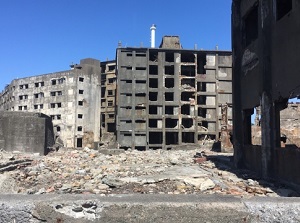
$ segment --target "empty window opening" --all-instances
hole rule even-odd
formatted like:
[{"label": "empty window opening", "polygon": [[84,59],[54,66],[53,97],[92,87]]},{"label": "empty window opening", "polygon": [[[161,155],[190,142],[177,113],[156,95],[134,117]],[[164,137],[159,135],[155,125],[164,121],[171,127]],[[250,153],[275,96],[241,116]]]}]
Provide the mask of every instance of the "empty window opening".
[{"label": "empty window opening", "polygon": [[[106,67],[105,63],[104,65],[103,63],[101,66],[101,73],[105,73]],[[102,75],[101,74],[101,76],[102,76]],[[102,77],[101,78],[102,80]]]},{"label": "empty window opening", "polygon": [[135,149],[139,151],[146,151],[146,147],[144,146],[135,146]]},{"label": "empty window opening", "polygon": [[150,78],[149,81],[149,87],[152,88],[158,88],[158,79],[154,78]]},{"label": "empty window opening", "polygon": [[168,88],[174,88],[174,78],[165,78],[165,87]]},{"label": "empty window opening", "polygon": [[136,80],[136,84],[146,84],[146,80]]},{"label": "empty window opening", "polygon": [[197,85],[197,91],[204,92],[208,91],[207,90],[207,83],[203,82],[198,82]]},{"label": "empty window opening", "polygon": [[247,46],[252,42],[257,39],[258,35],[258,4],[251,9],[251,10],[246,16],[244,20],[245,33],[245,37],[246,45]]},{"label": "empty window opening", "polygon": [[25,89],[28,89],[29,85],[27,84],[25,84]]},{"label": "empty window opening", "polygon": [[109,107],[113,106],[113,101],[108,101],[107,106]]},{"label": "empty window opening", "polygon": [[174,128],[178,127],[178,119],[166,118],[165,121],[165,127],[168,128]]},{"label": "empty window opening", "polygon": [[158,52],[156,51],[150,50],[149,53],[149,60],[153,62],[157,62],[158,60]]},{"label": "empty window opening", "polygon": [[189,52],[185,52],[181,53],[181,62],[194,63],[195,61],[195,55],[193,53]]},{"label": "empty window opening", "polygon": [[77,148],[81,148],[82,146],[82,138],[77,138]]},{"label": "empty window opening", "polygon": [[146,97],[146,93],[138,93],[134,95],[137,97]]},{"label": "empty window opening", "polygon": [[40,109],[43,109],[43,104],[40,104]]},{"label": "empty window opening", "polygon": [[132,80],[125,80],[126,83],[132,83]]},{"label": "empty window opening", "polygon": [[62,104],[61,103],[57,103],[57,107],[60,108],[62,107]]},{"label": "empty window opening", "polygon": [[190,105],[188,104],[184,104],[186,105],[182,105],[181,108],[181,114],[184,115],[190,115]]},{"label": "empty window opening", "polygon": [[206,108],[198,108],[198,116],[204,118],[206,118],[207,110]]},{"label": "empty window opening", "polygon": [[81,119],[83,118],[83,114],[78,114],[78,118]]},{"label": "empty window opening", "polygon": [[149,68],[149,74],[152,75],[158,75],[158,66],[156,65],[150,65]]},{"label": "empty window opening", "polygon": [[105,118],[105,114],[102,113],[101,115],[101,119],[102,127],[105,127],[105,123],[106,119]]},{"label": "empty window opening", "polygon": [[108,81],[109,84],[111,84],[115,82],[116,80],[116,78],[109,78]]},{"label": "empty window opening", "polygon": [[52,96],[55,96],[56,94],[56,92],[50,92],[51,97]]},{"label": "empty window opening", "polygon": [[163,142],[163,133],[161,132],[149,132],[149,144],[162,144]]},{"label": "empty window opening", "polygon": [[165,74],[168,75],[174,75],[174,65],[170,65],[172,66],[167,66],[163,67],[165,68]]},{"label": "empty window opening", "polygon": [[34,105],[34,109],[38,109],[38,105]]},{"label": "empty window opening", "polygon": [[109,67],[108,65],[108,70],[111,71],[115,70],[115,65],[110,65]]},{"label": "empty window opening", "polygon": [[174,115],[174,106],[165,106],[165,114]]},{"label": "empty window opening", "polygon": [[127,66],[126,69],[127,70],[132,70],[132,67],[131,66]]},{"label": "empty window opening", "polygon": [[292,0],[277,0],[276,4],[277,16],[277,20],[281,19],[283,17],[287,14],[292,10]]},{"label": "empty window opening", "polygon": [[79,82],[83,82],[84,80],[84,78],[83,77],[79,77]]},{"label": "empty window opening", "polygon": [[81,127],[83,126],[79,126],[76,128],[78,129],[76,130],[81,132],[83,128]]},{"label": "empty window opening", "polygon": [[18,106],[18,110],[22,110],[22,106]]},{"label": "empty window opening", "polygon": [[184,101],[190,101],[194,100],[194,93],[192,92],[182,92],[181,95],[181,100]]},{"label": "empty window opening", "polygon": [[84,90],[79,90],[79,94],[83,94],[84,92]]},{"label": "empty window opening", "polygon": [[158,92],[149,92],[149,101],[157,101],[158,99]]},{"label": "empty window opening", "polygon": [[182,121],[182,127],[185,128],[189,128],[193,127],[193,119],[189,118],[183,118]]},{"label": "empty window opening", "polygon": [[108,90],[108,96],[112,96],[113,94],[113,90]]},{"label": "empty window opening", "polygon": [[149,106],[149,114],[158,114],[158,106],[150,105]]},{"label": "empty window opening", "polygon": [[204,54],[197,54],[197,74],[205,74],[205,70],[204,66],[206,65],[206,55]]},{"label": "empty window opening", "polygon": [[146,57],[146,53],[138,53],[137,51],[136,56],[137,57]]},{"label": "empty window opening", "polygon": [[176,132],[166,132],[165,137],[166,145],[178,145],[178,133]]},{"label": "empty window opening", "polygon": [[174,93],[172,92],[165,92],[165,100],[168,101],[174,101]]},{"label": "empty window opening", "polygon": [[60,126],[56,126],[56,131],[59,132],[61,131],[61,127]]},{"label": "empty window opening", "polygon": [[190,79],[184,78],[182,79],[181,80],[181,84],[182,88],[187,89],[194,89],[195,87],[195,79]]},{"label": "empty window opening", "polygon": [[148,124],[149,128],[157,128],[158,126],[158,120],[156,119],[149,119],[149,123]]},{"label": "empty window opening", "polygon": [[81,106],[83,106],[83,101],[78,101],[78,105]]},{"label": "empty window opening", "polygon": [[63,84],[65,80],[65,78],[62,78],[58,79],[58,84]]},{"label": "empty window opening", "polygon": [[57,91],[57,95],[60,96],[62,95],[62,91]]},{"label": "empty window opening", "polygon": [[39,87],[39,83],[35,83],[35,87]]},{"label": "empty window opening", "polygon": [[136,70],[146,70],[146,67],[136,67]]},{"label": "empty window opening", "polygon": [[207,129],[208,127],[208,121],[203,121],[199,123],[199,125]]},{"label": "empty window opening", "polygon": [[185,143],[194,143],[194,132],[182,132],[182,142]]},{"label": "empty window opening", "polygon": [[165,55],[165,61],[168,62],[174,62],[174,53],[172,52],[166,52]]},{"label": "empty window opening", "polygon": [[115,132],[116,128],[115,123],[107,123],[107,132]]},{"label": "empty window opening", "polygon": [[127,57],[132,57],[132,53],[127,53],[127,55],[126,53]]},{"label": "empty window opening", "polygon": [[61,120],[61,115],[56,115],[56,119],[59,120]]},{"label": "empty window opening", "polygon": [[195,67],[194,65],[190,66],[183,66],[182,64],[181,69],[181,75],[184,76],[191,77],[195,77]]},{"label": "empty window opening", "polygon": [[27,110],[27,106],[24,106],[24,110]]},{"label": "empty window opening", "polygon": [[197,96],[197,104],[200,105],[206,105],[206,96],[199,95],[201,96]]},{"label": "empty window opening", "polygon": [[56,80],[51,80],[51,84],[54,85],[56,85]]},{"label": "empty window opening", "polygon": [[51,103],[50,106],[51,108],[55,108],[55,103]]},{"label": "empty window opening", "polygon": [[112,119],[115,117],[114,114],[108,114],[108,116],[111,120]]}]

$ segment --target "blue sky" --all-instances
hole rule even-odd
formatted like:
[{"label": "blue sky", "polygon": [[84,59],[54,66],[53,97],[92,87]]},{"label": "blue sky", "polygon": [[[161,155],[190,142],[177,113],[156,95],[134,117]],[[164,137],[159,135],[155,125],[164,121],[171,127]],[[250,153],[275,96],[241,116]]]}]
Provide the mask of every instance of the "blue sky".
[{"label": "blue sky", "polygon": [[214,49],[217,44],[220,50],[231,50],[231,0],[191,0],[187,1],[177,0],[111,0],[107,1],[93,0],[0,0],[0,53],[0,91],[15,78],[31,76],[66,70],[72,62],[78,63],[81,58],[92,57],[102,61],[114,59],[118,41],[122,41],[122,46],[134,47],[142,44],[146,47],[150,47],[150,27],[153,23],[157,25],[156,36],[156,47],[160,44],[163,35],[179,35],[183,49],[193,49],[195,43],[199,48],[208,49]]}]

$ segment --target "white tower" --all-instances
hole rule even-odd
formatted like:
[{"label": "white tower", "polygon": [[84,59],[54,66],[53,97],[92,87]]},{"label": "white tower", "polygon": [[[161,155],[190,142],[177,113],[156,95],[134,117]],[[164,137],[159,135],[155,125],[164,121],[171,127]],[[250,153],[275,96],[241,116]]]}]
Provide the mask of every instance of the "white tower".
[{"label": "white tower", "polygon": [[155,48],[155,35],[156,25],[154,24],[152,24],[151,28],[150,26],[151,34],[151,48]]}]

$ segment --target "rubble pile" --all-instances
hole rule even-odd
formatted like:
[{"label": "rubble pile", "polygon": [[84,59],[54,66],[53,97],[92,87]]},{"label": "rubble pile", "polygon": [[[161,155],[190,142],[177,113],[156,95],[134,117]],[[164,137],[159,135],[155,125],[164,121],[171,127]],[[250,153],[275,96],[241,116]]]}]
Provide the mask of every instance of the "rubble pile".
[{"label": "rubble pile", "polygon": [[[14,185],[13,189],[14,193],[31,194],[57,193],[62,194],[66,193],[77,194],[124,194],[132,193],[155,194],[228,194],[245,197],[258,196],[297,196],[295,192],[273,182],[266,182],[261,180],[250,172],[234,170],[230,164],[230,156],[223,154],[216,155],[214,152],[208,150],[199,152],[199,148],[188,150],[154,150],[144,151],[128,150],[121,153],[119,152],[114,155],[106,155],[98,151],[87,148],[80,150],[68,149],[64,148],[56,152],[51,153],[46,156],[37,156],[22,154],[6,154],[8,162],[27,164],[18,166],[10,171],[3,172],[0,176],[5,174],[10,180],[14,178]],[[17,162],[22,159],[25,162]],[[29,166],[27,162],[31,162]]]}]

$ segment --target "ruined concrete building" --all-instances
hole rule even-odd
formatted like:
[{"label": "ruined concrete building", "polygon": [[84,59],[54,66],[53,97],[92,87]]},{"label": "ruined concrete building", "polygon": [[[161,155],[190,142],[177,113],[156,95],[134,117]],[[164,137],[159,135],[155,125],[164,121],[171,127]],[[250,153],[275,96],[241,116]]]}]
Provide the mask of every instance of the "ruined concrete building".
[{"label": "ruined concrete building", "polygon": [[[233,53],[234,57],[233,66],[233,72],[234,134],[235,165],[239,167],[245,167],[258,171],[264,178],[271,177],[277,177],[286,181],[300,184],[300,176],[296,170],[300,168],[300,153],[299,149],[285,147],[281,149],[281,143],[282,135],[280,131],[280,111],[287,107],[287,103],[290,98],[294,98],[300,95],[300,68],[299,64],[300,52],[300,46],[299,42],[300,36],[300,2],[297,0],[267,0],[263,1],[253,0],[233,0],[232,11],[232,25]],[[262,135],[261,140],[262,146],[253,146],[251,140],[251,116],[256,106],[261,106],[261,127]]]},{"label": "ruined concrete building", "polygon": [[116,128],[115,122],[116,90],[116,62],[114,61],[104,61],[106,62],[101,62],[101,139],[106,141],[107,137],[107,133],[111,135],[114,135]]},{"label": "ruined concrete building", "polygon": [[94,142],[99,142],[100,132],[100,94],[101,90],[100,75],[101,71],[100,66],[100,61],[88,58],[89,59],[82,59],[79,64],[71,65],[71,70],[30,77],[22,78],[13,80],[10,84],[6,86],[4,90],[0,95],[0,110],[44,113],[52,118],[56,136],[61,139],[65,147],[83,147],[89,144],[92,146]]},{"label": "ruined concrete building", "polygon": [[[231,105],[232,101],[232,57],[230,51],[185,50],[181,48],[178,36],[165,36],[159,48],[117,48],[117,116],[116,120],[117,140],[121,148],[132,148],[141,150],[162,148],[167,149],[176,145],[193,144],[208,138],[215,140],[220,140],[222,124],[231,125],[232,117]],[[222,123],[221,107],[227,105],[228,116],[224,120],[228,123]]]}]

